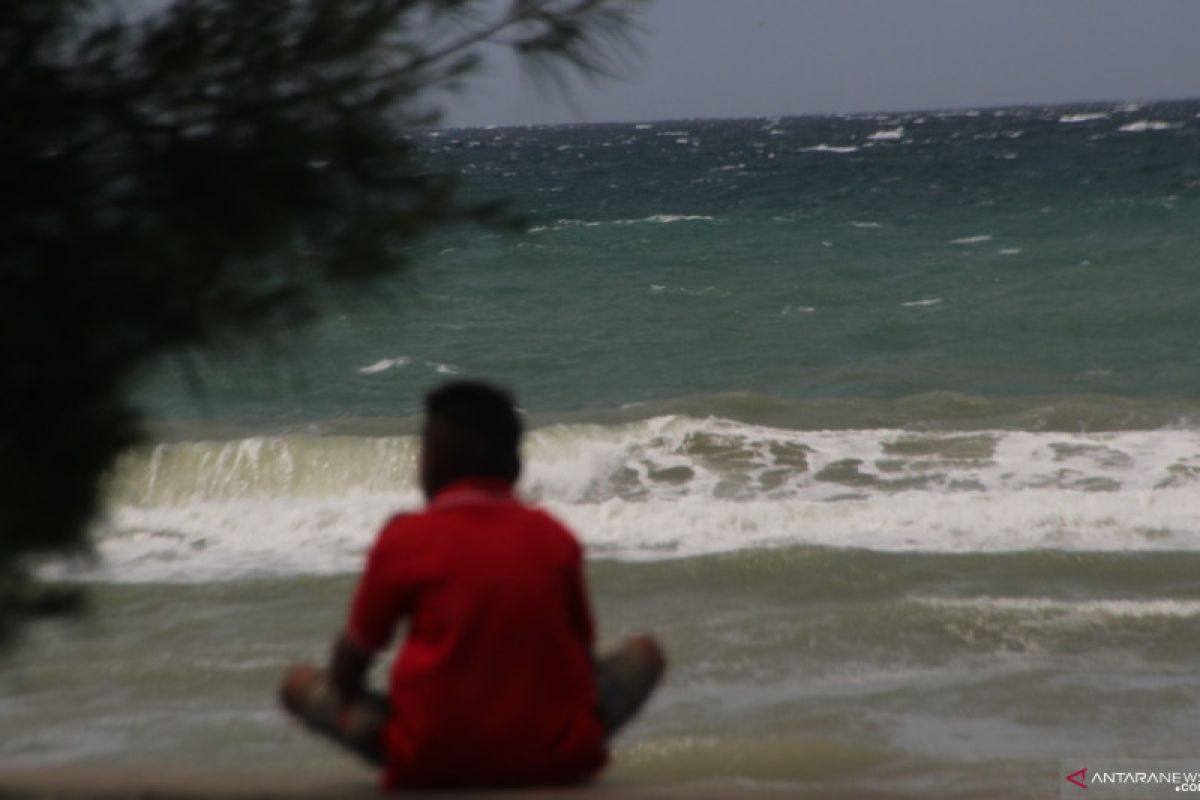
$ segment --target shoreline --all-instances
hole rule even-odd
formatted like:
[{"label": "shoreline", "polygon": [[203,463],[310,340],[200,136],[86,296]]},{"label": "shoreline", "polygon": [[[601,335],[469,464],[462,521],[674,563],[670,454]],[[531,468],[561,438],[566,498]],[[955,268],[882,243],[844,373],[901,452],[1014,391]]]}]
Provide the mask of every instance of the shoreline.
[{"label": "shoreline", "polygon": [[[387,796],[378,789],[373,772],[353,766],[318,771],[310,769],[228,770],[215,773],[192,769],[78,765],[27,768],[0,768],[0,798],[46,799],[151,798],[158,800],[193,800],[197,798],[219,798],[223,800],[334,800],[364,800]],[[639,783],[603,780],[593,784],[572,788],[538,787],[514,789],[420,790],[395,793],[410,798],[493,798],[515,800],[570,795],[587,800],[620,799],[625,800],[712,800],[763,797],[832,800],[912,800],[915,796],[859,787],[785,786],[734,781],[679,783]]]}]

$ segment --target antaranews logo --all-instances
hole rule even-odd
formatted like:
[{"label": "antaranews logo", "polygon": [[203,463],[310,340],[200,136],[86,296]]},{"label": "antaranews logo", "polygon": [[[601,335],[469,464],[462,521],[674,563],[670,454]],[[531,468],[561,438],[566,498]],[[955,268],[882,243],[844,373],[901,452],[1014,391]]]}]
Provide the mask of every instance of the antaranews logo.
[{"label": "antaranews logo", "polygon": [[1102,800],[1106,798],[1129,800],[1152,800],[1169,796],[1178,797],[1178,793],[1200,793],[1200,760],[1170,760],[1089,758],[1087,767],[1077,769],[1079,762],[1072,763],[1060,762],[1060,796],[1066,800],[1079,796],[1079,790],[1089,790],[1088,800]]}]

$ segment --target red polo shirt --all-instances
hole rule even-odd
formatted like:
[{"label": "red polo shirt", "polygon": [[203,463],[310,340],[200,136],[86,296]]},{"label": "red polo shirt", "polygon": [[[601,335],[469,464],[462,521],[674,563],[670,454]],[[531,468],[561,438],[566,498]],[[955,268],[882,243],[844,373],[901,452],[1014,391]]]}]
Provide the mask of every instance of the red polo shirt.
[{"label": "red polo shirt", "polygon": [[392,714],[386,732],[387,763],[383,786],[555,784],[584,780],[605,765],[608,753],[597,713],[592,663],[593,623],[583,580],[581,547],[571,533],[546,513],[519,503],[505,481],[479,479],[457,482],[439,493],[424,512],[394,517],[385,525],[372,549],[351,609],[347,632],[357,644],[374,652],[387,647],[401,618],[409,621],[407,636],[390,672]]}]

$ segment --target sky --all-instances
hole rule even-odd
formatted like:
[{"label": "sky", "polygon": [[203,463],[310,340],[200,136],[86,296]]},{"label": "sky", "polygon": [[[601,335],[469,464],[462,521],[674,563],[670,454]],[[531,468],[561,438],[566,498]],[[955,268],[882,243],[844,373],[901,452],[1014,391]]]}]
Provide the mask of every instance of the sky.
[{"label": "sky", "polygon": [[487,54],[486,73],[472,79],[469,90],[446,98],[446,125],[499,125],[768,116],[1195,97],[1200,96],[1200,0],[654,0],[641,17],[640,51],[626,57],[621,79],[598,83],[575,81],[568,103],[560,94],[539,88],[506,52],[495,49]]}]

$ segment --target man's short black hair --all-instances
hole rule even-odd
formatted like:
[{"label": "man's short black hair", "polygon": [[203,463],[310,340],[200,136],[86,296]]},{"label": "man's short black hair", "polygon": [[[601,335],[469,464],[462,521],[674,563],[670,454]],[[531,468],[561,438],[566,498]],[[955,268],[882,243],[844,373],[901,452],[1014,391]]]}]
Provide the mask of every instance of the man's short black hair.
[{"label": "man's short black hair", "polygon": [[506,390],[484,382],[461,380],[445,384],[428,393],[425,399],[428,430],[438,428],[437,436],[427,437],[426,446],[435,447],[442,479],[483,476],[515,481],[520,473],[519,445],[522,427],[512,396]]}]

